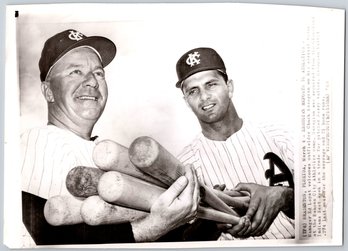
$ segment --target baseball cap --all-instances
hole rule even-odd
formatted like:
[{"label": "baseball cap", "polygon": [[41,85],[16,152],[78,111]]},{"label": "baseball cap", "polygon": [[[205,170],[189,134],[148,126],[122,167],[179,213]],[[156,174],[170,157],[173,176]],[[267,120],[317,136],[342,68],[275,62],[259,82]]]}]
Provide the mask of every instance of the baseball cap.
[{"label": "baseball cap", "polygon": [[177,88],[181,88],[181,85],[184,80],[190,76],[198,72],[209,70],[218,70],[227,76],[226,69],[223,61],[219,54],[215,50],[211,48],[204,47],[200,47],[191,50],[185,53],[178,61],[176,65],[176,69],[178,78],[179,79],[176,85]]},{"label": "baseball cap", "polygon": [[98,36],[92,36],[88,37],[80,32],[73,29],[69,29],[56,34],[49,38],[45,43],[41,53],[41,57],[39,61],[40,77],[41,81],[45,81],[47,76],[51,69],[58,60],[68,52],[73,49],[78,47],[85,46],[90,48],[94,50],[99,57],[101,61],[103,67],[107,66],[113,59],[116,54],[116,47],[114,43],[110,40],[104,37]]}]

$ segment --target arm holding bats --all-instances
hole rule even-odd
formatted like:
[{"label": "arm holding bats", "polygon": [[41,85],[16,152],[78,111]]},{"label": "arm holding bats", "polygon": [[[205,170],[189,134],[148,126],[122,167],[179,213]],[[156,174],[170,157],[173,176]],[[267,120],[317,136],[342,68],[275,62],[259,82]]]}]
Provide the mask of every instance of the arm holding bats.
[{"label": "arm holding bats", "polygon": [[[134,226],[140,227],[140,229],[144,228],[143,224],[149,224],[150,226],[155,222],[161,223],[165,226],[171,225],[170,229],[174,229],[174,230],[160,238],[159,241],[171,241],[175,240],[186,241],[200,241],[215,240],[218,238],[220,230],[216,228],[216,224],[212,221],[198,219],[192,224],[185,224],[195,216],[197,217],[197,210],[199,201],[197,176],[191,167],[186,167],[186,171],[185,176],[179,177],[165,193],[161,194],[159,199],[155,201],[151,208],[153,215],[143,221],[132,223],[134,235],[135,239],[149,240],[149,236],[154,236],[168,232],[166,228],[159,229],[155,227],[149,229],[152,234],[134,231]],[[186,204],[184,212],[181,205],[185,201],[190,201],[194,202]],[[169,208],[164,212],[162,206]],[[197,199],[190,200],[191,196],[192,197]]]},{"label": "arm holding bats", "polygon": [[[84,202],[77,200],[73,203],[71,208],[59,206],[63,211],[58,212],[59,218],[54,217],[51,211],[51,220],[47,221],[47,214],[44,218],[44,209],[48,201],[62,205],[61,197],[66,199],[72,201],[74,197],[62,196],[51,197],[60,201],[48,200],[26,192],[22,192],[22,203],[23,221],[37,245],[53,245],[76,244],[120,243],[128,243],[148,241],[154,241],[161,237],[163,237],[173,241],[172,236],[166,237],[166,233],[170,230],[180,225],[178,221],[182,217],[175,214],[182,211],[183,207],[177,204],[183,203],[187,209],[192,207],[186,206],[187,202],[185,201],[177,203],[175,208],[170,210],[171,214],[171,218],[166,218],[169,210],[167,207],[168,198],[172,198],[176,199],[176,193],[181,189],[185,190],[188,184],[185,185],[186,181],[180,184],[180,180],[170,192],[171,197],[169,197],[167,193],[163,194],[163,199],[159,198],[153,208],[155,212],[148,214],[139,211],[133,214],[141,218],[130,224],[128,219],[112,224],[107,223],[95,225],[85,224],[76,210],[76,205]],[[192,210],[186,210],[188,218],[192,218],[194,214]],[[92,207],[96,208],[98,205],[93,201]],[[175,236],[177,238],[182,238],[182,233]],[[94,199],[99,196],[93,196],[88,199]],[[89,214],[93,212],[90,207]],[[122,211],[122,215],[128,212]],[[52,209],[54,212],[54,204]],[[182,225],[185,222],[181,221]],[[186,179],[184,177],[181,181]]]},{"label": "arm holding bats", "polygon": [[[162,194],[160,196],[151,207],[149,217],[141,221],[132,223],[134,236],[136,239],[144,241],[151,241],[155,236],[159,237],[191,220],[196,216],[199,200],[199,194],[197,178],[193,171],[188,167],[185,176],[180,177]],[[149,232],[138,231],[145,228],[148,228]],[[156,226],[164,226],[160,228]]]}]

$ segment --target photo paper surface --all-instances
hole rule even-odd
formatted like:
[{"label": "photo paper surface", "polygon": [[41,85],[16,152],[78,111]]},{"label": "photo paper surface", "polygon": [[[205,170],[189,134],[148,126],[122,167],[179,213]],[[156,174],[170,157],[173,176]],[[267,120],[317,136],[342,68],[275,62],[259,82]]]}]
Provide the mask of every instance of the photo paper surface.
[{"label": "photo paper surface", "polygon": [[[7,7],[5,113],[5,146],[4,243],[11,248],[52,247],[179,247],[205,247],[321,245],[342,245],[343,145],[344,26],[344,10],[323,8],[232,3],[227,4],[70,4],[22,5]],[[159,166],[169,166],[177,161],[184,166],[192,164],[200,183],[212,188],[216,185],[226,185],[226,192],[235,189],[239,183],[254,183],[266,187],[263,199],[269,198],[271,194],[267,188],[293,188],[293,202],[286,200],[287,209],[281,210],[275,219],[256,234],[244,236],[226,231],[215,236],[213,241],[201,233],[199,227],[188,237],[182,238],[180,227],[158,238],[137,242],[133,218],[121,223],[100,222],[98,226],[90,226],[79,214],[63,227],[47,225],[44,232],[22,223],[26,218],[47,220],[47,214],[33,215],[33,200],[24,201],[23,191],[34,195],[42,207],[47,199],[57,195],[71,195],[65,185],[65,177],[72,168],[79,166],[99,168],[92,153],[93,147],[104,140],[111,140],[119,144],[125,156],[139,137],[150,137],[169,153]],[[84,113],[75,112],[69,102],[64,102],[64,88],[76,94],[74,88],[57,85],[59,78],[77,78],[89,78],[84,83],[86,90],[98,90],[98,97],[90,91],[78,95],[79,102],[89,109],[105,95],[105,105],[92,128],[90,144],[80,143],[74,126],[65,124],[61,117],[52,118],[52,114],[83,117]],[[190,80],[202,73],[216,70],[220,82],[226,75],[229,97],[241,123],[234,137],[222,140],[209,139],[207,127],[212,128],[210,120],[226,102],[221,102],[209,88],[214,88],[215,81],[203,81],[204,85],[190,87]],[[102,65],[93,69],[93,79],[73,63],[66,68],[63,64],[75,51],[64,42],[73,44],[88,37],[108,38],[116,47],[115,51],[87,42],[81,50],[93,51],[94,59],[83,65]],[[54,40],[50,48],[60,41],[64,48],[59,51],[43,51],[45,41],[64,30],[66,35]],[[151,206],[128,205],[128,201],[136,201],[131,194],[119,206],[139,210],[145,219],[149,214]],[[103,240],[117,224],[125,238]],[[209,52],[198,48],[212,48],[223,59],[225,70]],[[169,186],[164,185],[151,191],[143,188],[144,196],[165,192]],[[79,208],[88,198],[75,196],[74,204]],[[150,225],[140,228],[140,235],[151,233],[154,228]],[[237,213],[238,220],[247,214],[248,206],[242,212],[231,206]],[[72,231],[70,237],[62,241],[58,233]],[[189,218],[187,223],[190,230],[197,220]],[[212,226],[202,231],[215,233],[215,221]],[[253,194],[249,191],[247,203],[253,202]],[[81,160],[71,156],[77,149]],[[135,160],[126,157],[128,165],[133,165]],[[160,176],[171,176],[170,171],[163,171]],[[260,209],[261,221],[268,215]],[[294,208],[292,217],[287,214],[290,207]],[[105,82],[105,94],[99,78]],[[62,106],[52,107],[61,99]],[[87,234],[100,233],[92,239]],[[107,57],[113,58],[104,68]],[[97,211],[92,205],[88,212]],[[122,217],[130,212],[121,211]],[[55,130],[65,128],[64,133]],[[143,186],[133,183],[135,188]]]}]

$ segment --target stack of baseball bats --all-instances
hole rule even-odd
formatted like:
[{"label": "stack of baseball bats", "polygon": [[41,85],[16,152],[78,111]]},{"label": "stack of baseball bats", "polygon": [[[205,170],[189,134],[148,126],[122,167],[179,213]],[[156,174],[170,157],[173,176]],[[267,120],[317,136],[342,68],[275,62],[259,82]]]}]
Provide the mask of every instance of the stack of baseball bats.
[{"label": "stack of baseball bats", "polygon": [[[93,161],[98,168],[92,167],[78,166],[70,170],[66,178],[66,189],[74,196],[64,195],[54,196],[48,199],[44,208],[44,214],[48,223],[55,226],[62,225],[78,224],[83,222],[90,225],[113,224],[135,221],[144,217],[150,212],[151,207],[156,200],[176,179],[185,174],[185,169],[182,163],[177,159],[152,137],[143,136],[134,140],[129,149],[111,140],[103,140],[97,143],[93,152]],[[197,217],[223,223],[238,224],[240,216],[234,209],[239,212],[247,208],[250,200],[248,195],[235,191],[222,191],[210,188],[199,181],[201,193],[201,203],[198,207]]]}]

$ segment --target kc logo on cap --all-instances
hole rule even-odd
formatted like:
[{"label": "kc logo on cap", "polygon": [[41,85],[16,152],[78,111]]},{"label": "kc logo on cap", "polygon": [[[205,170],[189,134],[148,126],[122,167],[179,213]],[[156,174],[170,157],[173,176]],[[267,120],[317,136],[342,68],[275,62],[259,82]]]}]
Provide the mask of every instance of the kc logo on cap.
[{"label": "kc logo on cap", "polygon": [[196,64],[196,65],[200,64],[200,58],[199,60],[200,55],[197,51],[193,53],[191,53],[189,54],[187,60],[186,58],[186,63],[192,67],[193,66]]},{"label": "kc logo on cap", "polygon": [[227,76],[226,69],[223,61],[219,54],[212,48],[200,47],[201,48],[196,48],[189,51],[184,54],[178,61],[176,65],[176,69],[178,78],[178,82],[176,83],[176,87],[180,88],[183,81],[190,76],[194,74],[202,71],[211,70],[218,70]]},{"label": "kc logo on cap", "polygon": [[84,38],[82,37],[86,37],[81,33],[77,31],[71,30],[69,31],[70,33],[68,37],[72,40],[74,40],[78,41],[82,39]]},{"label": "kc logo on cap", "polygon": [[41,57],[39,61],[40,75],[41,81],[45,81],[51,70],[54,66],[56,62],[72,49],[79,47],[88,47],[94,50],[100,59],[103,66],[104,67],[110,63],[115,56],[116,52],[116,47],[114,43],[110,40],[104,37],[96,36],[92,36],[88,37],[80,32],[73,29],[69,29],[56,34],[48,39],[45,43],[41,53]]}]

